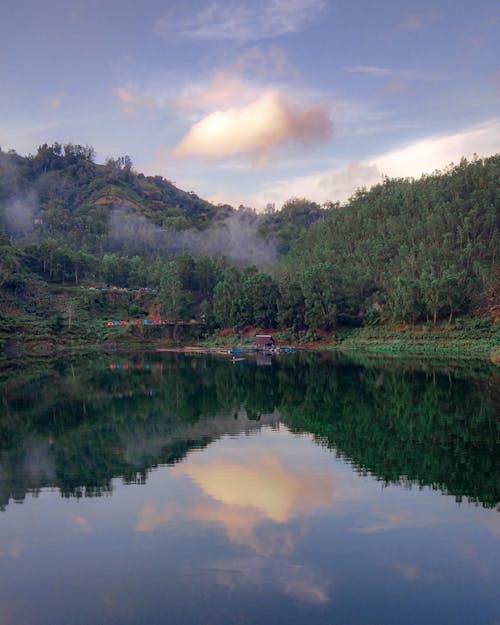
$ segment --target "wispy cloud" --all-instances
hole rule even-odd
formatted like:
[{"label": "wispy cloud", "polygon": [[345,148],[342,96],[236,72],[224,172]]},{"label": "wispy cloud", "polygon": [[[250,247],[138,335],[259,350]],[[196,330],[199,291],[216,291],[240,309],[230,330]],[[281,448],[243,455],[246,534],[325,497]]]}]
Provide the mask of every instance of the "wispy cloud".
[{"label": "wispy cloud", "polygon": [[88,533],[92,531],[92,528],[90,524],[83,516],[75,514],[72,518],[72,523],[77,530],[83,533]]},{"label": "wispy cloud", "polygon": [[256,45],[245,50],[234,59],[230,66],[233,71],[244,74],[250,71],[254,75],[268,78],[283,74],[285,71],[290,69],[288,63],[286,54],[282,48],[275,46],[266,46]]},{"label": "wispy cloud", "polygon": [[394,27],[394,31],[401,31],[405,32],[410,31],[417,31],[421,29],[423,25],[423,22],[422,18],[416,15],[410,15],[403,20]]},{"label": "wispy cloud", "polygon": [[58,110],[62,105],[65,97],[65,93],[59,92],[46,97],[43,102],[45,110],[50,112]]},{"label": "wispy cloud", "polygon": [[294,564],[283,558],[266,559],[258,556],[235,559],[221,560],[210,563],[204,570],[198,569],[189,575],[190,584],[195,583],[198,588],[204,588],[208,583],[211,588],[214,583],[230,591],[241,588],[250,589],[258,589],[264,585],[268,588],[272,588],[274,592],[282,593],[297,601],[317,606],[328,604],[331,600],[332,583],[323,573],[304,565]]},{"label": "wispy cloud", "polygon": [[441,77],[437,73],[425,71],[417,70],[399,69],[383,67],[373,66],[358,65],[344,67],[343,70],[350,73],[355,73],[377,78],[387,78],[403,80],[413,80],[424,81],[439,80]]},{"label": "wispy cloud", "polygon": [[439,19],[439,13],[434,9],[432,9],[420,14],[410,14],[403,19],[392,28],[392,32],[397,33],[404,33],[417,32],[424,29],[430,24]]},{"label": "wispy cloud", "polygon": [[15,542],[12,543],[0,544],[0,558],[6,558],[14,560],[18,558],[22,554],[24,550],[24,546],[22,544]]},{"label": "wispy cloud", "polygon": [[263,90],[262,85],[267,85],[267,89],[278,79],[296,77],[296,72],[288,64],[286,55],[281,48],[273,46],[262,46],[256,45],[245,50],[228,63],[212,72],[209,77],[203,77],[198,83],[191,81],[176,99],[176,106],[179,111],[184,112],[203,110],[213,110],[219,108],[228,108],[234,105],[241,106],[248,103],[257,98]]},{"label": "wispy cloud", "polygon": [[176,156],[193,156],[205,159],[217,159],[242,156],[249,158],[254,162],[260,164],[267,162],[278,148],[286,144],[295,143],[304,145],[317,143],[329,139],[332,133],[332,125],[327,108],[321,105],[311,105],[289,101],[283,94],[276,90],[264,91],[252,102],[239,108],[235,107],[225,110],[214,111],[193,125],[174,150]]},{"label": "wispy cloud", "polygon": [[154,108],[155,104],[154,98],[150,96],[128,88],[122,87],[118,87],[112,90],[119,103],[121,109],[124,114],[131,116],[136,115],[141,109],[150,109]]},{"label": "wispy cloud", "polygon": [[229,71],[222,70],[215,73],[211,80],[207,85],[190,90],[190,92],[178,98],[176,102],[177,108],[181,111],[193,111],[210,109],[227,106],[240,102],[248,97],[255,92],[236,74]]},{"label": "wispy cloud", "polygon": [[295,32],[304,28],[325,10],[327,0],[271,0],[271,2],[263,0],[240,2],[233,0],[229,2],[215,0],[208,4],[198,1],[187,10],[182,6],[176,6],[155,23],[154,31],[164,38],[179,37],[198,39],[231,39],[243,41],[256,40],[273,37]]},{"label": "wispy cloud", "polygon": [[139,518],[134,528],[136,532],[147,533],[155,531],[160,526],[172,520],[173,518],[173,511],[168,504],[161,507],[150,504],[145,504],[140,512]]},{"label": "wispy cloud", "polygon": [[384,511],[378,515],[378,519],[370,525],[352,528],[352,532],[367,534],[396,530],[405,528],[422,527],[426,527],[432,523],[425,519],[416,519],[410,516],[408,512],[404,511],[396,512],[392,513]]},{"label": "wispy cloud", "polygon": [[496,91],[497,94],[500,95],[500,69],[488,76],[488,82],[493,86]]}]

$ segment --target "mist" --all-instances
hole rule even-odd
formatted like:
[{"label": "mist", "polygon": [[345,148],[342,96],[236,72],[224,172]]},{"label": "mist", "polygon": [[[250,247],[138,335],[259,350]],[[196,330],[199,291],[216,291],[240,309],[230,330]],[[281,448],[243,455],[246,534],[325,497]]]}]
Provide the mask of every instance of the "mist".
[{"label": "mist", "polygon": [[23,176],[19,166],[13,160],[10,156],[0,152],[0,224],[10,238],[15,239],[26,239],[30,241],[34,238],[35,220],[37,214],[40,210],[38,193],[36,189],[25,189],[22,184]]},{"label": "mist", "polygon": [[258,235],[259,219],[254,213],[243,211],[234,213],[216,225],[204,230],[191,229],[178,231],[168,231],[152,223],[148,219],[122,207],[114,207],[109,218],[108,240],[109,247],[116,251],[131,253],[147,253],[167,258],[179,252],[188,252],[196,256],[207,256],[212,257],[223,255],[234,264],[253,264],[260,268],[270,265],[278,259],[277,247],[274,241],[267,241]]}]

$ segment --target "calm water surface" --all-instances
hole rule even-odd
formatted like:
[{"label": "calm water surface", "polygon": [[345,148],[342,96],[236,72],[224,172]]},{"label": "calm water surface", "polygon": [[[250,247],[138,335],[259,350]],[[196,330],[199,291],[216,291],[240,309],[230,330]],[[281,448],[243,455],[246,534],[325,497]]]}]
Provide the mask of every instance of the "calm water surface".
[{"label": "calm water surface", "polygon": [[436,367],[396,362],[355,362],[324,355],[284,355],[271,361],[249,359],[233,364],[223,359],[157,354],[19,367],[12,363],[0,369],[2,404],[0,420],[0,624],[5,625],[321,624],[325,625],[500,624],[500,406],[498,370],[486,368]]}]

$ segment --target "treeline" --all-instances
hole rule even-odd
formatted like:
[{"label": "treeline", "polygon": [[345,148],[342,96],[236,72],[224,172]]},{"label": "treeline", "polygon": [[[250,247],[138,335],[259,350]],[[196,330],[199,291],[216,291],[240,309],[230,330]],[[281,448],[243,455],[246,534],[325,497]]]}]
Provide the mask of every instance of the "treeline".
[{"label": "treeline", "polygon": [[[247,207],[215,206],[179,189],[161,177],[146,177],[135,172],[129,157],[110,160],[103,165],[96,164],[92,147],[54,144],[41,146],[33,157],[0,152],[0,225],[5,234],[1,240],[0,290],[14,295],[26,291],[33,276],[49,283],[155,289],[157,311],[176,318],[204,317],[209,332],[219,327],[239,328],[246,326],[332,330],[339,325],[364,325],[386,320],[407,322],[438,321],[473,312],[488,289],[498,290],[500,201],[500,156],[466,162],[422,179],[388,179],[368,191],[360,190],[343,206],[330,203],[323,207],[303,199],[290,199],[282,208],[259,215]],[[244,265],[204,242],[217,231],[220,239],[235,237],[235,246],[242,245],[241,226],[255,244],[255,264]],[[276,247],[275,264],[263,266],[257,263],[259,241]],[[117,218],[127,221],[130,233],[123,226],[120,237],[109,238]],[[112,211],[115,202],[121,202],[120,214]],[[187,233],[198,233],[190,239]]]}]

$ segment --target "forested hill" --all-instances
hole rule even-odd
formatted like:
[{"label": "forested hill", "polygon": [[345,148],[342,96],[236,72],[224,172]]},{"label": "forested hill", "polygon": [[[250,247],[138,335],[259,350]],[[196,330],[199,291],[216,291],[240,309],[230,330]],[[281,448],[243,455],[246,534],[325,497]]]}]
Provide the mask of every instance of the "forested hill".
[{"label": "forested hill", "polygon": [[189,192],[182,191],[171,182],[160,176],[146,176],[133,170],[131,159],[127,156],[108,160],[102,165],[94,162],[94,151],[92,147],[69,144],[63,146],[55,142],[51,147],[46,144],[39,147],[35,155],[23,157],[12,151],[7,153],[0,151],[0,226],[12,238],[23,241],[38,240],[42,237],[63,238],[68,244],[91,251],[103,250],[107,234],[111,209],[121,209],[122,214],[130,213],[148,220],[152,225],[171,230],[178,230],[189,227],[202,228],[227,213],[228,207],[217,207]]},{"label": "forested hill", "polygon": [[35,330],[49,343],[59,343],[65,336],[81,337],[80,323],[95,340],[95,327],[110,317],[165,316],[171,319],[203,319],[206,333],[229,327],[275,328],[332,332],[339,326],[373,325],[380,322],[435,323],[471,315],[492,326],[500,317],[500,155],[467,162],[419,180],[389,179],[367,191],[358,191],[344,206],[330,201],[323,207],[304,199],[289,199],[280,210],[259,214],[248,208],[213,205],[159,177],[147,177],[134,171],[128,156],[96,165],[92,148],[72,145],[42,145],[34,156],[22,157],[13,152],[0,152],[0,346],[32,337]]},{"label": "forested hill", "polygon": [[500,154],[484,160],[464,161],[442,173],[414,179],[388,179],[367,191],[358,191],[344,207],[331,212],[328,218],[313,226],[300,243],[294,246],[279,268],[280,281],[290,283],[290,290],[310,297],[315,325],[331,326],[341,316],[363,316],[365,321],[382,317],[403,321],[435,320],[469,312],[490,289],[493,300],[498,297],[500,258]]},{"label": "forested hill", "polygon": [[94,162],[94,149],[88,146],[55,143],[41,145],[35,154],[23,157],[13,151],[0,153],[0,230],[4,231],[12,242],[24,247],[49,242],[49,246],[78,251],[100,257],[107,253],[122,254],[129,257],[135,254],[151,259],[160,256],[164,261],[181,250],[208,256],[222,255],[237,263],[251,262],[260,266],[269,265],[289,249],[290,244],[325,212],[316,203],[295,199],[285,204],[281,211],[258,215],[252,208],[241,206],[237,209],[227,205],[214,205],[200,198],[193,192],[183,191],[161,176],[146,176],[135,171],[129,156],[106,160],[105,165]]}]

